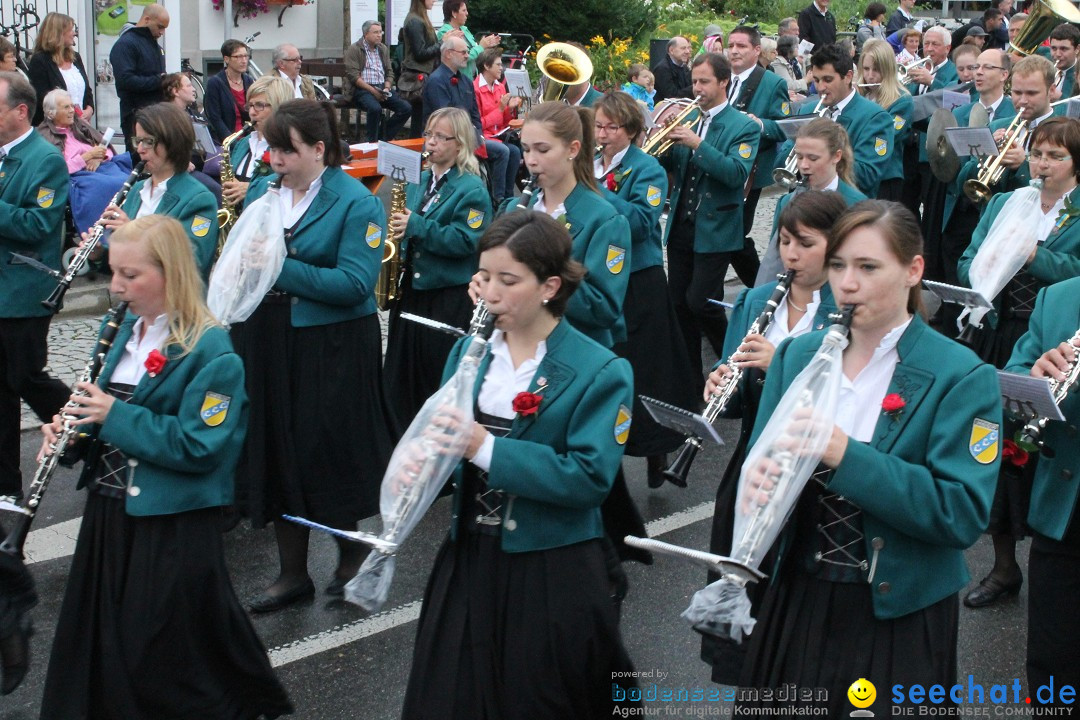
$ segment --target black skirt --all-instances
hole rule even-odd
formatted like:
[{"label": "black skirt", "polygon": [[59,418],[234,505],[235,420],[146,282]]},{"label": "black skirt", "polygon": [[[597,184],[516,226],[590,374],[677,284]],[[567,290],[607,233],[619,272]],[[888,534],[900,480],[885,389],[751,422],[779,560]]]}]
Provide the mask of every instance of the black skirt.
[{"label": "black skirt", "polygon": [[142,517],[127,516],[122,499],[113,499],[92,491],[89,495],[56,632],[46,680],[41,717],[48,720],[244,720],[279,716],[293,712],[286,692],[276,678],[264,648],[232,588],[222,552],[222,508],[210,508],[171,515]]},{"label": "black skirt", "polygon": [[246,322],[233,326],[231,334],[236,351],[244,360],[250,415],[244,451],[236,473],[237,505],[258,528],[288,512],[334,527],[354,529],[358,520],[378,513],[381,481],[398,436],[383,388],[380,326],[375,314],[349,321],[314,327],[291,327],[289,303],[267,298]]},{"label": "black skirt", "polygon": [[669,294],[664,267],[656,266],[631,273],[623,307],[628,339],[612,348],[616,353],[630,362],[634,375],[633,422],[624,454],[637,457],[657,455],[678,449],[686,437],[656,423],[641,403],[640,394],[689,410],[697,410],[702,402],[695,384],[696,375],[691,365]]},{"label": "black skirt", "polygon": [[[611,598],[600,540],[542,551],[512,554],[501,551],[499,536],[462,531],[456,542],[448,539],[440,549],[425,593],[402,716],[404,720],[431,718],[441,720],[549,720],[553,718],[611,718],[613,672],[633,671],[619,634],[616,607]],[[636,684],[630,679],[622,687]]]},{"label": "black skirt", "polygon": [[407,427],[428,398],[439,388],[446,361],[457,339],[452,335],[412,321],[400,319],[400,313],[407,312],[467,330],[473,307],[465,285],[429,290],[412,290],[410,278],[406,277],[401,299],[390,312],[388,341],[384,365],[386,385],[400,427]]}]

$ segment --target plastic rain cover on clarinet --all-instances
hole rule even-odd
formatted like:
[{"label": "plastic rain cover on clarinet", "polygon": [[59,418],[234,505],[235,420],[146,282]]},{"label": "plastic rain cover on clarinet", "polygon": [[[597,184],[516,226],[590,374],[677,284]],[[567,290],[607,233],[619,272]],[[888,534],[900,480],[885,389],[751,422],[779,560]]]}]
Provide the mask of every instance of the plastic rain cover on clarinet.
[{"label": "plastic rain cover on clarinet", "polygon": [[230,232],[221,254],[213,268],[208,285],[207,303],[214,316],[226,327],[245,320],[252,314],[275,283],[282,269],[286,254],[282,216],[277,188],[271,186],[265,194],[247,206]]},{"label": "plastic rain cover on clarinet", "polygon": [[[845,326],[834,324],[808,366],[802,370],[782,397],[757,441],[748,453],[740,475],[735,515],[731,559],[756,569],[782,529],[806,483],[821,460],[834,427],[841,380],[843,350],[848,344]],[[719,580],[698,591],[682,616],[698,629],[711,634],[725,633],[738,642],[754,628],[755,620],[750,616],[751,604],[745,589],[745,581],[726,575]],[[749,477],[756,468],[763,468],[775,485],[770,492],[749,490]]]}]

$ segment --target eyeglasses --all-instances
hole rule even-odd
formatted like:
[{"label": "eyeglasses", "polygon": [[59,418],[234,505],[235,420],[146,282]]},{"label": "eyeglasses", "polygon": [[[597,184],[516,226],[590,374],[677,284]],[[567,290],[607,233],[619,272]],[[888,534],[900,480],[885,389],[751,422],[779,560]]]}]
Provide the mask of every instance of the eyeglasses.
[{"label": "eyeglasses", "polygon": [[449,52],[459,53],[463,55],[468,55],[468,50],[466,49],[453,49]]},{"label": "eyeglasses", "polygon": [[251,57],[250,54],[249,54],[243,53],[245,54],[236,54],[228,56],[232,59],[247,59]]},{"label": "eyeglasses", "polygon": [[1001,66],[985,64],[973,66],[975,70],[981,69],[985,71],[998,70],[1005,70],[1005,68]]},{"label": "eyeglasses", "polygon": [[152,150],[158,142],[156,138],[149,136],[137,136],[133,138],[133,143],[135,147],[144,146]]},{"label": "eyeglasses", "polygon": [[250,102],[246,104],[246,108],[250,111],[251,110],[256,110],[260,112],[264,111],[271,108],[271,104],[266,102],[258,101],[254,102]]},{"label": "eyeglasses", "polygon": [[1050,163],[1061,163],[1071,159],[1071,155],[1062,153],[1049,153],[1045,154],[1039,151],[1031,151],[1028,156],[1030,162],[1037,163],[1044,160]]},{"label": "eyeglasses", "polygon": [[434,132],[424,132],[422,136],[426,139],[432,139],[436,140],[441,143],[455,141],[456,139],[455,137],[446,135],[440,133]]},{"label": "eyeglasses", "polygon": [[286,58],[281,59],[286,62],[302,62],[304,57],[300,56],[296,56],[298,57]]},{"label": "eyeglasses", "polygon": [[622,125],[612,124],[600,124],[598,123],[594,125],[595,132],[605,131],[609,133],[614,133],[626,126]]},{"label": "eyeglasses", "polygon": [[969,65],[967,66],[957,66],[957,70],[964,70],[970,72],[974,72],[978,70],[980,66],[978,65]]}]

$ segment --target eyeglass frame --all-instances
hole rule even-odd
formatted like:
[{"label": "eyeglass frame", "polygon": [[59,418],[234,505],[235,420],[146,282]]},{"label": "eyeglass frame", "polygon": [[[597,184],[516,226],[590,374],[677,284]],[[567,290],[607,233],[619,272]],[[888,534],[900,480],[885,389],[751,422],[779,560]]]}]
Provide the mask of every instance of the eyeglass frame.
[{"label": "eyeglass frame", "polygon": [[133,147],[137,148],[141,146],[146,146],[148,150],[153,150],[158,143],[158,139],[152,136],[133,136],[132,141]]}]

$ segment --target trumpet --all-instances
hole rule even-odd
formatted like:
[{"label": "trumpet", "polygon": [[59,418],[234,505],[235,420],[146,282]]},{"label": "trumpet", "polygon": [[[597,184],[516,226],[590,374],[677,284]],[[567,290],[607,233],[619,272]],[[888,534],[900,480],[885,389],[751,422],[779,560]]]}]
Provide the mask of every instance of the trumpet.
[{"label": "trumpet", "polygon": [[908,82],[908,78],[910,71],[926,64],[930,62],[930,66],[927,69],[932,66],[932,59],[928,56],[912,62],[898,67],[897,72],[897,79],[900,84],[905,84]]},{"label": "trumpet", "polygon": [[[798,184],[798,160],[796,152],[793,146],[786,159],[783,166],[773,170],[772,177],[775,182],[780,185],[786,190],[791,190]],[[825,97],[821,95],[814,109],[813,114],[819,115]]]},{"label": "trumpet", "polygon": [[[1026,451],[1030,452],[1038,450],[1048,457],[1053,457],[1054,451],[1047,447],[1041,437],[1043,432],[1050,420],[1045,417],[1035,417],[1030,420],[1018,435],[1017,444]],[[1059,381],[1055,379],[1050,379],[1050,388],[1055,404],[1060,406],[1080,377],[1080,363],[1075,358],[1070,364],[1063,380]],[[1067,342],[1074,348],[1074,352],[1080,352],[1076,347],[1080,340],[1080,328]]]},{"label": "trumpet", "polygon": [[[727,364],[732,372],[720,393],[713,395],[701,416],[708,422],[713,423],[727,407],[737,390],[744,372],[735,359],[737,351],[729,357]],[[702,437],[690,436],[686,440],[670,466],[662,472],[664,477],[679,487],[686,487],[689,470],[698,452],[703,446]],[[778,277],[778,284],[768,299],[764,309],[749,328],[746,336],[764,333],[771,323],[775,312],[788,293],[796,271],[790,269]]]},{"label": "trumpet", "polygon": [[701,96],[697,96],[693,100],[688,102],[684,100],[675,101],[661,109],[656,115],[657,118],[677,104],[683,105],[682,109],[676,114],[667,118],[663,124],[659,124],[647,136],[641,148],[646,153],[654,157],[659,157],[668,152],[675,143],[669,136],[672,131],[678,126],[696,127],[701,119]]}]

